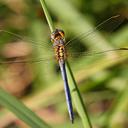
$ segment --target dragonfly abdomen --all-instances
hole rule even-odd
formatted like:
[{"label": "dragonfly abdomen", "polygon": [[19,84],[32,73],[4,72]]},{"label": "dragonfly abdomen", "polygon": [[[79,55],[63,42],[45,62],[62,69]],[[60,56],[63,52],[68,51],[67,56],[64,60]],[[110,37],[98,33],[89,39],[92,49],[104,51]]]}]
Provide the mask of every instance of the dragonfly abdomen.
[{"label": "dragonfly abdomen", "polygon": [[59,63],[59,61],[64,62],[65,61],[67,57],[66,50],[64,46],[65,45],[58,45],[54,47],[55,55],[56,58]]}]

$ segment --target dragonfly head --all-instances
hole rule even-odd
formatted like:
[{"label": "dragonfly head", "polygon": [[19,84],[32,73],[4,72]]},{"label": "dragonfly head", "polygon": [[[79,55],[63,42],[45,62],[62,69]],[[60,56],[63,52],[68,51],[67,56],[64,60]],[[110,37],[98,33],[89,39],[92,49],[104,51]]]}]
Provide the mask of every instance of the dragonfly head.
[{"label": "dragonfly head", "polygon": [[54,43],[58,44],[62,44],[63,45],[65,41],[65,36],[64,31],[59,29],[54,29],[56,30],[52,32],[51,35],[51,41]]}]

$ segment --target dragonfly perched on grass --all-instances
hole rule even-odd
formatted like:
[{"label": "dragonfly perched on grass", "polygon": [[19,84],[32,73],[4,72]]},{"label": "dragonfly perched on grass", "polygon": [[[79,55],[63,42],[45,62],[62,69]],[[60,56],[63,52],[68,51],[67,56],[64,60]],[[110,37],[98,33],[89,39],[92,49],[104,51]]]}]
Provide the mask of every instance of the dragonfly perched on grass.
[{"label": "dragonfly perched on grass", "polygon": [[[73,123],[74,120],[74,117],[72,103],[70,91],[68,83],[68,80],[65,67],[65,61],[67,60],[68,54],[67,51],[69,45],[70,47],[70,44],[73,44],[78,37],[81,38],[86,37],[90,35],[96,31],[104,24],[113,19],[115,19],[119,16],[114,16],[104,21],[96,27],[90,31],[89,32],[88,34],[83,33],[77,36],[71,40],[67,42],[66,43],[65,38],[64,31],[60,29],[55,29],[51,34],[51,42],[53,42],[53,47],[55,54],[56,59],[59,64],[62,76],[64,82],[64,86],[66,98],[68,108],[70,119]],[[70,56],[77,56],[75,55],[84,56],[92,56],[96,54],[109,53],[107,52],[118,51],[127,51],[128,49],[127,47],[120,47],[122,48],[117,48],[109,49],[97,52],[84,52],[72,53],[68,55]],[[45,60],[46,58],[29,59],[21,60],[15,60],[16,56],[14,59],[14,61],[10,60],[6,60],[6,61],[1,60],[0,64],[16,63],[33,62],[39,62]],[[0,30],[1,33],[5,33],[16,37],[21,39],[22,37],[14,33],[4,30]],[[37,43],[36,43],[32,41],[32,44],[36,45]],[[42,47],[44,46],[42,44],[37,44],[39,45]],[[31,41],[30,39],[29,41]]]}]

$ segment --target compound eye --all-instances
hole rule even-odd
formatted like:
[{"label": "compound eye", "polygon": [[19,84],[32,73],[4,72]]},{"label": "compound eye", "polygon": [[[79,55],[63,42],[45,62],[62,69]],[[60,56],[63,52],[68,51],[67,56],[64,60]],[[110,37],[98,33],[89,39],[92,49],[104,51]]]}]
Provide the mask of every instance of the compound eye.
[{"label": "compound eye", "polygon": [[63,30],[59,30],[59,34],[64,38],[64,31]]}]

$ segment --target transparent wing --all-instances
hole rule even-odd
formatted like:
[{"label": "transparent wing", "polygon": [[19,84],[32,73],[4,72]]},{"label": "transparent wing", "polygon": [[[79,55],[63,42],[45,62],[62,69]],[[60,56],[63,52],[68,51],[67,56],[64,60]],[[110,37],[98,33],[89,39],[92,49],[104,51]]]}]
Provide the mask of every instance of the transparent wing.
[{"label": "transparent wing", "polygon": [[79,52],[71,53],[70,52],[69,57],[73,58],[78,57],[84,57],[82,56],[90,57],[104,55],[113,53],[112,54],[115,52],[115,53],[120,52],[128,52],[128,47],[122,47],[120,48],[115,48],[106,50],[98,51],[93,51]]},{"label": "transparent wing", "polygon": [[81,39],[80,40],[84,38],[86,38],[91,35],[95,34],[95,32],[100,30],[104,28],[105,30],[105,26],[108,25],[109,22],[109,27],[111,22],[111,29],[110,27],[109,31],[112,31],[118,27],[124,20],[124,18],[119,15],[115,15],[117,16],[113,16],[109,18],[102,22],[98,25],[92,29],[88,31],[78,34],[78,35],[67,42],[66,45],[70,45],[69,44],[77,39]]},{"label": "transparent wing", "polygon": [[[31,80],[27,84],[31,83],[34,79],[34,78],[38,76],[38,77],[42,83],[52,81],[51,79],[53,79],[54,81],[55,76],[53,70],[54,66],[56,62],[54,59],[54,56],[51,42],[45,42],[41,41],[37,42],[31,39],[27,37],[21,36],[15,33],[10,32],[5,30],[1,30],[0,33],[0,66],[1,76],[5,77],[4,78],[0,77],[0,81],[6,82],[7,81],[9,82],[1,84],[3,85],[7,85],[5,84],[14,85],[14,84],[18,87],[19,86],[18,83],[20,83],[20,85],[25,84],[21,82],[24,81],[28,81],[29,77],[30,79]],[[38,37],[35,36],[36,39],[34,40],[38,40]],[[34,35],[33,37],[32,39],[34,39]],[[12,82],[17,82],[15,83]]]},{"label": "transparent wing", "polygon": [[74,72],[78,72],[76,73],[75,74],[76,78],[81,79],[84,77],[87,77],[91,75],[96,73],[97,72],[114,66],[121,63],[124,64],[128,63],[128,48],[126,49],[122,49],[123,51],[116,49],[118,50],[112,51],[114,50],[109,51],[97,52],[94,51],[94,53],[92,52],[88,52],[87,56],[83,56],[83,54],[81,57],[77,55],[77,56],[76,58],[76,54],[74,58],[71,57],[71,59],[69,54],[69,56],[70,60],[69,58],[68,60],[71,65],[71,69],[72,68]]},{"label": "transparent wing", "polygon": [[31,62],[29,63],[38,62],[43,62],[51,60],[51,57],[52,59],[54,55],[53,53],[52,44],[51,42],[47,43],[42,41],[40,42],[36,42],[26,37],[23,37],[15,33],[10,32],[5,30],[0,30],[0,56],[1,54],[0,64],[19,63]]},{"label": "transparent wing", "polygon": [[[128,49],[128,45],[127,42],[124,44],[122,45],[126,47],[117,47],[113,45],[111,41],[105,39],[105,37],[102,37],[100,33],[99,35],[99,30],[103,29],[106,26],[112,27],[110,29],[109,27],[109,32],[112,31],[120,26],[124,20],[125,19],[118,15],[116,16],[110,17],[110,18],[104,21],[94,28],[87,32],[84,32],[71,39],[71,40],[67,42],[65,46],[66,46],[68,52],[68,56],[71,58],[77,58],[86,56],[87,57],[97,56],[104,55],[109,55],[114,54],[114,52],[118,53],[121,52],[126,53]],[[118,43],[117,46],[119,46]],[[126,23],[128,23],[127,21]],[[89,44],[88,42],[89,40]]]},{"label": "transparent wing", "polygon": [[[84,45],[85,48],[86,46],[94,50],[98,49],[97,48],[102,50],[111,49],[112,47],[111,48],[111,43],[107,43],[109,42],[105,39],[105,35],[104,38],[100,33],[99,34],[100,30],[105,30],[105,28],[109,28],[108,29],[110,35],[110,32],[114,31],[114,30],[119,28],[125,19],[123,19],[125,18],[119,15],[115,16],[109,18],[101,23],[97,26],[88,31],[80,32],[82,33],[77,33],[75,37],[68,41],[65,45],[68,49],[72,49],[72,47],[74,47],[80,44]],[[83,46],[81,49],[83,50]]]},{"label": "transparent wing", "polygon": [[25,42],[30,43],[32,45],[40,47],[38,46],[42,47],[40,48],[48,47],[52,45],[50,42],[46,42],[42,40],[38,40],[38,42],[35,41],[28,37],[19,35],[19,34],[11,32],[6,30],[0,29],[0,34],[1,38],[6,38],[10,39],[14,41],[21,40]]},{"label": "transparent wing", "polygon": [[[1,30],[0,33],[0,64],[1,76],[5,77],[4,78],[0,77],[0,81],[6,82],[6,81],[10,80],[9,82],[1,84],[4,85],[8,84],[10,85],[14,85],[15,83],[12,82],[17,82],[16,83],[17,86],[19,86],[18,83],[19,82],[21,86],[21,82],[24,86],[24,83],[22,83],[22,79],[24,81],[28,81],[27,77],[31,77],[29,82],[27,84],[32,83],[30,82],[34,80],[34,78],[38,76],[40,80],[41,81],[46,80],[46,82],[52,79],[53,74],[52,71],[54,63],[55,63],[53,51],[51,42],[45,42],[41,41],[37,42],[33,40],[27,37],[21,36],[15,33],[10,32],[5,30]],[[34,39],[35,38],[33,37],[32,39]],[[35,39],[35,40],[39,40],[37,39]],[[40,75],[40,76],[38,75],[39,73]],[[49,74],[50,72],[50,76]]]}]

